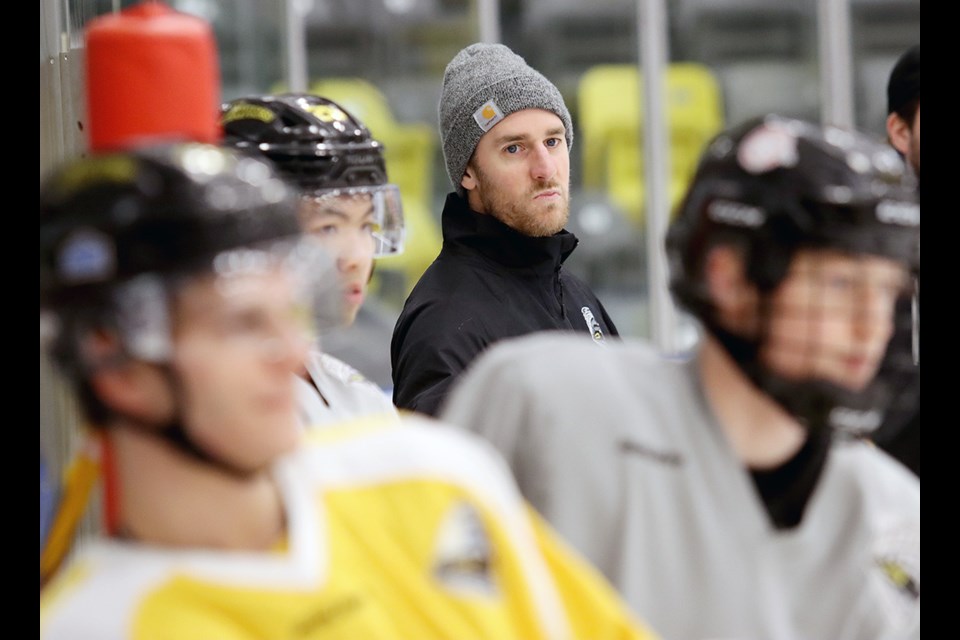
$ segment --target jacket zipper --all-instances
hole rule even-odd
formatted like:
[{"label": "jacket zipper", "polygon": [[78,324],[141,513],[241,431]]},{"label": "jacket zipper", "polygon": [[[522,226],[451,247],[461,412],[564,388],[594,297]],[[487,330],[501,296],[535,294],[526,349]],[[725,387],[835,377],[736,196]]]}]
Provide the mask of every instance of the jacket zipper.
[{"label": "jacket zipper", "polygon": [[559,300],[561,315],[561,319],[566,319],[564,300],[562,279],[560,277],[560,268],[558,267],[555,272],[555,276],[557,285],[556,288],[559,293]]}]

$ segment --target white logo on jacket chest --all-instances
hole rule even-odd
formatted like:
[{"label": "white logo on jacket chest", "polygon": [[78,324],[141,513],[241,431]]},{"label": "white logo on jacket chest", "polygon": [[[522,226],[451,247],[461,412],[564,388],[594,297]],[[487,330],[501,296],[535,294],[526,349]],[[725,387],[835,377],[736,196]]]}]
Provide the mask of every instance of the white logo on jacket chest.
[{"label": "white logo on jacket chest", "polygon": [[594,341],[597,343],[605,343],[605,336],[604,336],[600,325],[590,308],[587,306],[582,306],[581,312]]}]

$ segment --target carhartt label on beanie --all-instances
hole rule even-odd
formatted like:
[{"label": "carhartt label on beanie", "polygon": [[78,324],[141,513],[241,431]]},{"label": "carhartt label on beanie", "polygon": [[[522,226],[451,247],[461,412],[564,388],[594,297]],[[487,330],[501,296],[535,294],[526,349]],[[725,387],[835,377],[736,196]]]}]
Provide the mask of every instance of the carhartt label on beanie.
[{"label": "carhartt label on beanie", "polygon": [[469,46],[459,52],[448,65],[445,71],[438,110],[442,147],[448,175],[457,193],[465,195],[460,182],[470,159],[481,137],[503,119],[515,112],[532,108],[543,109],[555,113],[563,122],[568,149],[573,145],[573,129],[569,112],[557,87],[506,46],[501,44],[478,43]]},{"label": "carhartt label on beanie", "polygon": [[473,114],[474,119],[484,132],[488,131],[505,117],[494,101],[490,100]]}]

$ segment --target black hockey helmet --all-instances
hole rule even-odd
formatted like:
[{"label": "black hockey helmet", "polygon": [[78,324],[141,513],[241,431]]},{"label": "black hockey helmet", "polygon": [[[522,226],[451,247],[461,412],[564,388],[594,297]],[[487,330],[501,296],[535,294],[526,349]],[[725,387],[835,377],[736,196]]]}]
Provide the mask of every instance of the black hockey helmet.
[{"label": "black hockey helmet", "polygon": [[261,154],[271,160],[285,178],[298,186],[306,200],[318,203],[322,207],[326,198],[351,196],[369,198],[373,201],[376,227],[374,256],[380,257],[402,253],[405,239],[405,226],[401,196],[398,186],[388,183],[383,146],[371,134],[365,125],[336,102],[320,96],[303,93],[285,93],[240,98],[223,104],[220,111],[225,144],[248,152]]},{"label": "black hockey helmet", "polygon": [[255,158],[243,157],[216,146],[199,144],[155,146],[137,151],[99,155],[69,162],[54,172],[40,185],[40,284],[41,306],[45,300],[62,304],[72,298],[82,299],[93,288],[109,286],[144,273],[181,271],[226,249],[287,236],[295,236],[299,231],[295,205],[295,190],[278,178],[269,164]]},{"label": "black hockey helmet", "polygon": [[[818,404],[820,414],[852,399],[838,400],[839,391],[820,404],[794,386],[776,392],[771,376],[755,361],[757,345],[726,333],[718,324],[703,273],[704,261],[712,246],[731,243],[743,251],[748,278],[761,293],[768,293],[784,279],[795,251],[801,248],[821,248],[891,258],[918,272],[920,209],[916,184],[896,151],[883,141],[863,133],[772,115],[752,119],[715,137],[706,148],[696,172],[667,235],[666,248],[670,271],[670,286],[675,298],[716,336],[755,382],[785,404]],[[855,412],[833,412],[863,423],[876,420],[855,416]],[[788,406],[793,414],[810,414],[812,408]]]},{"label": "black hockey helmet", "polygon": [[[122,335],[128,354],[161,362],[167,355],[169,333],[166,317],[167,291],[174,280],[201,270],[223,271],[223,263],[213,264],[221,256],[246,252],[248,259],[264,259],[269,255],[291,262],[290,249],[297,247],[300,236],[296,189],[281,179],[269,162],[214,145],[195,143],[174,143],[127,151],[84,157],[66,162],[43,179],[40,188],[40,284],[41,338],[59,338],[53,354],[68,367],[89,367],[76,344],[81,333],[97,326],[112,326]],[[329,259],[319,248],[310,248],[312,268]],[[323,288],[304,282],[304,293],[313,296]],[[298,248],[297,259],[309,249]],[[241,268],[236,259],[229,268]],[[329,277],[329,270],[317,270]]]},{"label": "black hockey helmet", "polygon": [[383,185],[388,181],[381,143],[374,139],[365,125],[334,101],[312,94],[284,93],[286,94],[245,97],[225,103],[220,110],[225,144],[261,153],[276,163],[281,173],[308,193],[316,189],[325,189]]},{"label": "black hockey helmet", "polygon": [[736,238],[749,252],[750,277],[763,291],[775,287],[783,278],[793,252],[800,247],[821,247],[888,257],[919,269],[919,204],[915,183],[897,154],[888,144],[865,134],[777,116],[756,118],[716,136],[706,149],[685,198],[681,202],[666,241],[671,270],[671,289],[681,303],[699,316],[708,310],[701,274],[701,260],[710,244],[720,238]]}]

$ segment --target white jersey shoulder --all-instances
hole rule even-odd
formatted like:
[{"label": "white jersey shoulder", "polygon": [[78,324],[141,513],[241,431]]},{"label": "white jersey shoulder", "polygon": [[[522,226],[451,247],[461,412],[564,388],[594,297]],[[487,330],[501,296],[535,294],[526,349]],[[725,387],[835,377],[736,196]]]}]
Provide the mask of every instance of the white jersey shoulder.
[{"label": "white jersey shoulder", "polygon": [[486,440],[479,436],[427,416],[404,412],[395,419],[373,415],[343,422],[321,430],[312,430],[307,435],[307,445],[300,449],[288,462],[301,468],[301,473],[316,475],[316,481],[335,484],[358,482],[365,483],[373,479],[382,480],[392,476],[416,476],[421,474],[452,481],[458,479],[476,487],[496,487],[513,498],[517,496],[509,469],[497,450]]},{"label": "white jersey shoulder", "polygon": [[302,423],[308,427],[323,426],[363,416],[385,414],[396,418],[397,412],[388,393],[372,382],[352,366],[330,355],[314,350],[307,359],[306,366],[310,381],[298,379],[298,395]]},{"label": "white jersey shoulder", "polygon": [[[919,637],[920,590],[920,483],[886,454],[863,442],[837,443],[798,527],[785,533],[773,528],[751,480],[720,429],[697,374],[697,359],[664,358],[649,343],[625,339],[604,349],[574,336],[544,334],[502,341],[478,358],[453,390],[440,417],[488,439],[511,464],[521,491],[561,535],[598,567],[665,638],[715,637],[877,639]],[[665,583],[650,576],[671,576]]]}]

